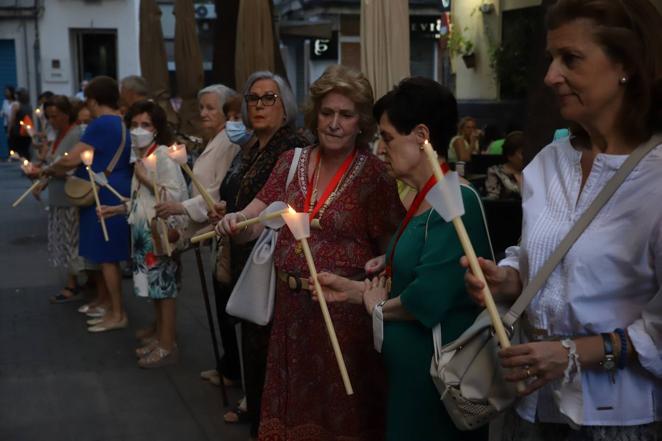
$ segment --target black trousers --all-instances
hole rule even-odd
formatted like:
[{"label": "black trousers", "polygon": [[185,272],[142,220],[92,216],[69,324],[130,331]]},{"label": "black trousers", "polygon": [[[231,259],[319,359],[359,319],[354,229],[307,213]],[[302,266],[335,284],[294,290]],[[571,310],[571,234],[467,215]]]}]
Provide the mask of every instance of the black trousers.
[{"label": "black trousers", "polygon": [[242,321],[242,351],[244,362],[244,372],[245,390],[247,401],[247,413],[250,423],[250,433],[252,437],[257,437],[260,421],[260,415],[262,394],[265,380],[269,339],[271,330],[271,325],[261,326],[248,322]]},{"label": "black trousers", "polygon": [[235,329],[237,319],[227,314],[225,310],[231,291],[231,287],[220,283],[213,278],[213,286],[214,292],[218,326],[224,351],[220,361],[221,365],[216,367],[218,372],[232,381],[239,382],[241,377],[240,370],[240,364],[238,347]]}]

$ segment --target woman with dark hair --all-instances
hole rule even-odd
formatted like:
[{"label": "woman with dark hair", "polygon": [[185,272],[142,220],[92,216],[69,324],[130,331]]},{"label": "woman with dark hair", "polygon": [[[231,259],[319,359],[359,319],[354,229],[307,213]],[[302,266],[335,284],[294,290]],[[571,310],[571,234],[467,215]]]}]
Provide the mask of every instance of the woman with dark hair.
[{"label": "woman with dark hair", "polygon": [[[569,440],[658,441],[662,434],[662,265],[662,144],[654,147],[637,165],[572,246],[527,307],[524,325],[525,342],[499,352],[508,382],[527,381],[527,387],[514,412],[508,415],[503,440]],[[571,137],[556,140],[542,150],[523,171],[523,225],[521,245],[509,248],[499,266],[487,259],[480,262],[496,301],[508,304],[514,302],[558,246],[571,227],[588,208],[629,156],[645,144],[661,142],[652,136],[662,132],[662,16],[648,0],[560,0],[549,9],[547,20],[547,48],[551,61],[544,81],[557,95],[562,116],[571,123]],[[472,296],[480,303],[482,283],[469,271],[465,280]]]},{"label": "woman with dark hair", "polygon": [[[65,286],[60,293],[50,298],[52,303],[60,303],[78,299],[79,288],[77,282],[77,275],[84,270],[97,270],[97,267],[79,256],[79,218],[78,207],[72,206],[65,195],[64,188],[66,173],[58,173],[47,182],[38,187],[34,192],[36,196],[48,186],[48,249],[50,262],[54,267],[66,270],[67,274]],[[71,151],[80,140],[81,132],[75,121],[74,108],[66,96],[54,96],[44,103],[44,112],[51,126],[55,131],[56,138],[46,153],[46,162],[51,163]]]},{"label": "woman with dark hair", "polygon": [[31,159],[31,148],[32,139],[27,129],[27,125],[33,125],[31,116],[32,114],[32,108],[29,102],[29,94],[27,89],[21,87],[16,90],[16,100],[11,107],[8,123],[9,132],[8,137],[9,147],[14,150],[21,156],[29,160]]},{"label": "woman with dark hair", "polygon": [[[332,65],[311,86],[305,117],[307,127],[317,135],[318,143],[301,150],[292,181],[285,185],[296,152],[289,150],[281,155],[263,187],[241,210],[225,216],[216,228],[239,242],[254,240],[261,233],[261,228],[236,229],[236,223],[246,217],[254,217],[273,201],[284,201],[301,212],[307,212],[319,227],[311,229],[310,245],[318,268],[362,280],[365,261],[384,252],[387,240],[404,213],[393,180],[386,175],[383,163],[369,151],[368,144],[375,134],[372,87],[364,75],[344,66]],[[279,233],[274,255],[274,262],[277,273],[276,297],[267,357],[259,434],[261,440],[292,440],[328,439],[379,440],[383,438],[383,374],[377,354],[370,350],[369,320],[358,305],[331,305],[329,309],[356,394],[353,398],[346,395],[319,308],[302,290],[309,286],[304,256],[288,228]],[[279,101],[279,91],[254,88],[268,86],[256,81],[245,100],[249,113],[260,117],[264,108]],[[257,136],[264,119],[256,117],[251,125]],[[248,406],[254,405],[248,394]]]},{"label": "woman with dark hair", "polygon": [[[374,114],[379,123],[380,136],[379,153],[383,154],[390,174],[416,189],[417,195],[396,235],[391,238],[386,260],[386,272],[370,281],[353,281],[331,273],[320,273],[319,278],[329,302],[341,301],[361,305],[374,318],[376,313],[383,316],[383,353],[388,375],[386,433],[386,440],[460,440],[485,438],[482,433],[464,434],[457,430],[445,410],[430,376],[430,362],[434,353],[432,329],[440,323],[444,343],[452,341],[471,325],[479,310],[467,296],[463,282],[464,271],[458,263],[463,251],[452,224],[443,220],[423,198],[434,181],[433,172],[422,146],[426,139],[437,148],[440,160],[444,160],[446,147],[454,133],[457,116],[457,101],[446,88],[430,79],[416,77],[403,80],[375,104]],[[461,191],[465,212],[463,219],[472,242],[479,253],[491,253],[479,196],[469,185],[462,184]],[[390,289],[387,281],[387,273],[391,278]]]},{"label": "woman with dark hair", "polygon": [[[87,128],[80,141],[69,153],[46,170],[49,173],[77,168],[75,174],[82,179],[89,179],[89,175],[82,164],[80,156],[83,151],[93,149],[94,157],[91,168],[94,173],[105,173],[109,184],[124,197],[129,197],[132,171],[129,161],[131,146],[131,141],[118,110],[119,91],[116,81],[109,77],[100,76],[91,80],[86,89],[86,105],[95,118]],[[118,216],[106,220],[109,241],[105,241],[94,205],[80,208],[80,237],[79,254],[89,260],[100,265],[104,283],[103,290],[99,290],[99,298],[81,311],[94,318],[101,318],[101,322],[93,322],[88,330],[92,332],[103,332],[126,327],[128,323],[122,304],[121,275],[119,262],[129,259],[129,228],[125,217]],[[101,205],[116,205],[122,202],[104,186],[98,186]],[[104,306],[100,304],[108,296],[111,304]]]},{"label": "woman with dark hair", "polygon": [[[181,272],[179,256],[173,254],[169,256],[165,250],[165,240],[172,242],[171,249],[175,249],[182,242],[183,232],[187,225],[187,216],[170,216],[166,222],[162,221],[169,233],[166,238],[163,231],[158,231],[158,225],[155,220],[155,207],[157,199],[153,189],[160,189],[159,199],[181,201],[188,199],[188,191],[180,166],[168,156],[168,147],[173,141],[164,110],[152,101],[139,101],[130,106],[124,119],[131,132],[132,145],[138,159],[135,164],[130,203],[113,206],[102,206],[100,212],[103,217],[108,218],[115,215],[128,214],[128,221],[131,226],[134,293],[139,297],[152,299],[155,309],[156,327],[154,336],[146,341],[144,346],[137,349],[138,365],[143,368],[155,368],[176,363],[178,359],[178,350],[175,339],[176,335],[175,321],[176,317],[175,300],[181,286]],[[156,172],[150,173],[146,167],[145,162],[150,155]]]},{"label": "woman with dark hair", "polygon": [[488,168],[485,186],[488,199],[521,199],[522,174],[522,170],[524,166],[524,159],[523,152],[525,145],[525,140],[524,133],[520,131],[515,131],[507,135],[503,144],[503,156],[507,161],[503,164],[495,165]]}]

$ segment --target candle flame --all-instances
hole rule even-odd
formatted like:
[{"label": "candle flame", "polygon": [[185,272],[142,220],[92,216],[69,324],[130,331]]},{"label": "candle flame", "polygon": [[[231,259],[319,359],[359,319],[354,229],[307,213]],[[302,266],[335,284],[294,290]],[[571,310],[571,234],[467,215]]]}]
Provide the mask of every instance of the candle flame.
[{"label": "candle flame", "polygon": [[15,155],[15,151],[11,150],[10,151],[10,155],[13,156]]},{"label": "candle flame", "polygon": [[296,214],[296,210],[294,210],[288,203],[288,214]]},{"label": "candle flame", "polygon": [[68,156],[68,152],[66,152],[65,151],[64,156]]},{"label": "candle flame", "polygon": [[26,158],[23,163],[24,166],[27,167],[29,163],[29,162]]},{"label": "candle flame", "polygon": [[18,123],[22,126],[23,126],[26,124],[22,121],[21,121]]},{"label": "candle flame", "polygon": [[39,108],[37,108],[35,112],[38,114],[41,113],[41,109]]}]

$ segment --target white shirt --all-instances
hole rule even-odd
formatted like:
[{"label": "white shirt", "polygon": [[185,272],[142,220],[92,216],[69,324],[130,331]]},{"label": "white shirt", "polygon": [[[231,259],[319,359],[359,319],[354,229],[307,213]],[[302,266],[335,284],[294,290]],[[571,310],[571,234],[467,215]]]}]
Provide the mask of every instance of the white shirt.
[{"label": "white shirt", "polygon": [[[616,383],[612,384],[607,373],[600,369],[583,369],[581,379],[583,415],[574,415],[575,422],[582,425],[628,426],[662,420],[662,147],[658,146],[640,163],[602,209],[554,271],[527,309],[527,318],[533,327],[543,329],[553,336],[593,335],[619,328],[627,329],[639,361],[633,362],[624,370],[617,370]],[[568,231],[626,159],[626,155],[597,154],[581,195],[581,153],[572,147],[568,138],[562,138],[543,149],[523,172],[523,221],[521,246],[509,248],[500,265],[518,269],[524,286],[537,273]],[[559,387],[560,382],[553,382],[539,391],[521,400],[517,407],[519,415],[529,421],[554,422],[565,422],[550,392]]]},{"label": "white shirt", "polygon": [[[241,148],[232,143],[227,136],[226,131],[222,130],[211,140],[196,161],[193,168],[193,173],[201,184],[215,201],[219,201],[219,189],[232,161]],[[187,213],[192,220],[197,223],[206,222],[208,209],[206,203],[195,186],[191,186],[191,198],[183,202],[184,207]]]}]

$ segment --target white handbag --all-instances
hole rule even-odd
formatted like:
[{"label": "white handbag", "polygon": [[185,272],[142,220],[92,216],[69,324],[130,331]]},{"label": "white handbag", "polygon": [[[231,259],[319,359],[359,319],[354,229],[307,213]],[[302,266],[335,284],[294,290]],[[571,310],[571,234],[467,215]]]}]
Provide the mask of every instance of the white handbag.
[{"label": "white handbag", "polygon": [[[439,325],[434,328],[433,335],[435,352],[432,358],[430,373],[448,413],[456,426],[461,430],[473,430],[485,424],[513,405],[517,397],[516,389],[513,383],[506,382],[503,378],[503,372],[497,354],[500,349],[487,311],[483,311],[466,331],[454,341],[444,346]],[[513,344],[518,344],[520,335],[518,327],[519,319],[532,299],[545,284],[549,276],[577,239],[638,163],[647,153],[662,142],[661,135],[655,135],[644,145],[636,149],[608,182],[585,212],[567,234],[540,270],[530,282],[509,310],[505,308],[499,310],[503,322]]]},{"label": "white handbag", "polygon": [[[278,230],[265,227],[258,239],[234,287],[226,306],[226,312],[230,315],[263,326],[270,322],[273,314],[276,286],[276,271],[274,267],[273,258],[278,236]],[[286,182],[287,189],[294,176],[302,152],[301,148],[296,147]]]}]

